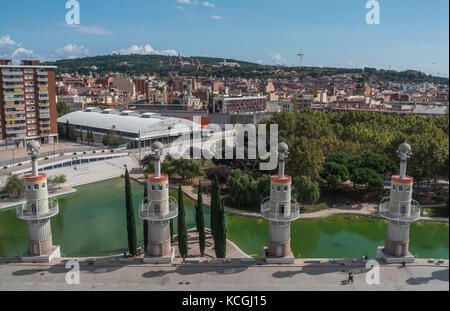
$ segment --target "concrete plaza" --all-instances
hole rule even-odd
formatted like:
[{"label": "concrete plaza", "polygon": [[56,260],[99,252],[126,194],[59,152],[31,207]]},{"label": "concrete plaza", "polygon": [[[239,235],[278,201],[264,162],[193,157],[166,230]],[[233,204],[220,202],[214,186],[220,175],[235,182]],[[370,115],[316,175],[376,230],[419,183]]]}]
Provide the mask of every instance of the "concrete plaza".
[{"label": "concrete plaza", "polygon": [[[243,264],[236,259],[227,264],[218,261],[205,264],[182,264],[178,263],[171,265],[147,265],[136,263],[126,264],[112,263],[106,260],[99,260],[90,266],[86,261],[80,261],[80,285],[66,285],[66,273],[71,269],[66,269],[65,264],[61,262],[50,264],[34,264],[14,262],[0,262],[0,291],[18,290],[31,291],[47,290],[66,291],[82,291],[103,290],[138,291],[142,290],[159,291],[246,291],[250,290],[273,291],[324,291],[328,290],[347,291],[449,291],[449,272],[448,265],[426,264],[413,264],[403,268],[399,265],[380,265],[380,285],[367,285],[366,280],[366,270],[364,266],[331,264],[327,263],[310,265],[305,263],[292,265],[265,265],[261,259],[252,264]],[[354,273],[354,284],[346,284],[349,269]]]}]

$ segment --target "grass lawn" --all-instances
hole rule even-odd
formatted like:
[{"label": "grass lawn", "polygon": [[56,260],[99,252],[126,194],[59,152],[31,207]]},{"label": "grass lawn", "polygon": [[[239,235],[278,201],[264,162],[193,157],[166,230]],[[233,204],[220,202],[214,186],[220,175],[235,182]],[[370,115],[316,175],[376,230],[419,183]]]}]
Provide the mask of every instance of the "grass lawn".
[{"label": "grass lawn", "polygon": [[300,205],[301,207],[301,213],[311,213],[321,211],[330,208],[329,204],[327,202],[323,202],[321,203],[310,205]]}]

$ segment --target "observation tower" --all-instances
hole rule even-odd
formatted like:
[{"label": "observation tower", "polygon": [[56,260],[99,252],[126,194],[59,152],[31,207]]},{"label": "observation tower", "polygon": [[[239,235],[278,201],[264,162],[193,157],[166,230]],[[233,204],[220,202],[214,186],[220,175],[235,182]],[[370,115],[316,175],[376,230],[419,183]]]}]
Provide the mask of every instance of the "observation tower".
[{"label": "observation tower", "polygon": [[287,144],[281,142],[278,147],[279,167],[279,174],[271,176],[270,196],[262,201],[261,206],[261,216],[269,221],[268,246],[264,248],[264,252],[267,263],[294,263],[294,258],[290,246],[290,226],[292,222],[300,217],[299,205],[295,199],[291,197],[292,178],[284,173],[285,169],[285,161],[289,153]]},{"label": "observation tower", "polygon": [[387,263],[414,262],[414,256],[408,252],[409,244],[410,223],[420,219],[420,206],[418,202],[412,199],[413,185],[413,177],[407,176],[406,174],[407,160],[412,156],[411,147],[408,143],[402,143],[398,148],[397,153],[400,159],[400,174],[391,176],[391,182],[390,197],[383,198],[379,205],[379,215],[387,219],[387,231],[385,245],[377,248],[377,258],[384,259]]},{"label": "observation tower", "polygon": [[26,191],[26,202],[18,206],[16,210],[17,218],[27,221],[28,241],[28,250],[20,260],[27,262],[49,262],[56,257],[61,257],[59,246],[54,246],[52,241],[51,224],[50,218],[58,214],[59,210],[58,201],[54,198],[49,198],[48,195],[47,175],[38,172],[38,152],[40,147],[39,143],[35,141],[31,141],[27,145],[28,154],[31,155],[32,167],[32,173],[24,176]]},{"label": "observation tower", "polygon": [[152,144],[151,160],[154,163],[155,173],[148,176],[147,183],[148,197],[144,198],[140,206],[139,215],[141,219],[148,221],[148,246],[146,250],[146,254],[143,260],[144,263],[171,263],[174,257],[174,250],[171,246],[170,235],[170,220],[178,216],[177,201],[169,196],[169,180],[168,175],[161,174],[161,157],[163,154],[163,145],[159,141]]}]

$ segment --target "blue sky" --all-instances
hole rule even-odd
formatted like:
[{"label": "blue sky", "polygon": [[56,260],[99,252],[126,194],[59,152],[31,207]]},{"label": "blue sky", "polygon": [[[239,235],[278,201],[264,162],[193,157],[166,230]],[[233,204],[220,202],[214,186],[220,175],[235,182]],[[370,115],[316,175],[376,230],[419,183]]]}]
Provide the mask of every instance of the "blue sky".
[{"label": "blue sky", "polygon": [[308,66],[362,67],[391,68],[396,70],[415,69],[441,76],[448,76],[449,68],[449,0],[378,0],[380,7],[380,25],[370,25],[366,23],[366,0],[162,0],[78,0],[80,7],[80,25],[68,26],[65,21],[67,0],[0,0],[0,56],[20,59],[29,56],[44,59],[52,59],[132,52],[145,54],[156,53],[171,55],[178,53],[188,56],[208,56],[232,58],[270,64],[299,65],[297,54],[301,48],[305,55],[303,65]]}]

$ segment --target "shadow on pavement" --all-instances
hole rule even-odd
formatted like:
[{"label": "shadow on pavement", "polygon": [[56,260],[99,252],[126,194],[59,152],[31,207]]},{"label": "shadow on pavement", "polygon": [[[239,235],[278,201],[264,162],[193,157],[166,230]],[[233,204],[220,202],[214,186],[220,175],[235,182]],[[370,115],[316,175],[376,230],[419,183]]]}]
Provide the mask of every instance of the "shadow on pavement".
[{"label": "shadow on pavement", "polygon": [[449,282],[449,269],[445,269],[447,270],[441,270],[432,272],[431,276],[426,278],[424,277],[410,278],[405,281],[410,285],[421,285],[429,283],[430,281],[437,280],[444,282]]},{"label": "shadow on pavement", "polygon": [[146,278],[155,278],[162,277],[169,274],[190,275],[207,273],[228,274],[233,274],[240,273],[248,269],[248,267],[233,267],[211,266],[202,267],[196,266],[181,266],[172,271],[166,271],[162,270],[156,271],[150,271],[143,274],[142,276]]}]

